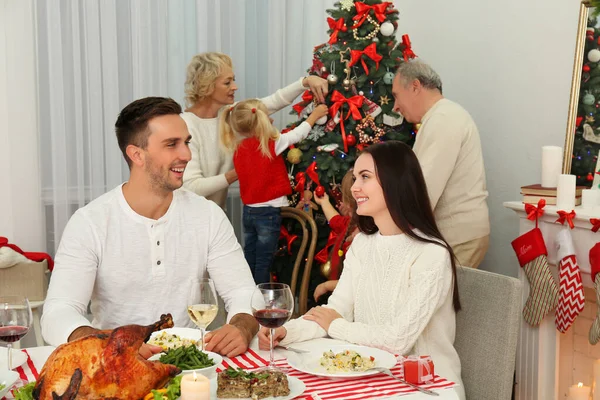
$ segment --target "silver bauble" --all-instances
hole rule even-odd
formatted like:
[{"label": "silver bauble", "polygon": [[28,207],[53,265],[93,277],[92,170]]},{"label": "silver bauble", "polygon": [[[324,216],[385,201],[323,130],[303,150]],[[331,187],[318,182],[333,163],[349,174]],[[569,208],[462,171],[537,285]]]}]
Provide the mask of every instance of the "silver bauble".
[{"label": "silver bauble", "polygon": [[386,72],[383,77],[383,82],[388,85],[392,84],[394,77],[394,73],[390,72]]},{"label": "silver bauble", "polygon": [[327,77],[327,79],[328,83],[333,85],[337,84],[338,80],[338,78],[337,76],[333,74],[329,74]]}]

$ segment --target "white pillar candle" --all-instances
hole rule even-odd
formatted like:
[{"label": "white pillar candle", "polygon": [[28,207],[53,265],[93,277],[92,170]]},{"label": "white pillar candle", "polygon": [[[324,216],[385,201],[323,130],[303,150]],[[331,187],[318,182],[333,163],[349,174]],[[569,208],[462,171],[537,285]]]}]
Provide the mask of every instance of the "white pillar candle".
[{"label": "white pillar candle", "polygon": [[596,172],[600,170],[600,150],[599,152],[596,165],[594,171],[591,171],[594,177],[593,183],[592,185],[592,189],[596,189],[596,190],[600,189],[600,174],[596,174]]},{"label": "white pillar candle", "polygon": [[575,208],[576,177],[573,175],[566,174],[562,174],[558,176],[557,195],[557,206],[558,210],[564,210],[569,212]]},{"label": "white pillar candle", "polygon": [[593,386],[594,388],[593,393],[593,400],[600,400],[600,359],[598,359],[594,361],[593,368]]},{"label": "white pillar candle", "polygon": [[587,189],[583,189],[585,190],[582,190],[582,201],[581,205],[582,207],[587,209],[591,209],[599,205],[600,205],[600,190]]},{"label": "white pillar candle", "polygon": [[563,152],[561,147],[555,146],[542,146],[542,159],[541,182],[541,187],[552,188],[557,187],[558,178],[562,171]]},{"label": "white pillar candle", "polygon": [[210,383],[209,379],[202,375],[198,374],[194,370],[193,374],[187,374],[182,377],[181,384],[181,400],[210,400]]},{"label": "white pillar candle", "polygon": [[588,386],[584,386],[581,382],[577,385],[572,385],[569,389],[569,393],[568,400],[589,400],[590,392],[591,388]]}]

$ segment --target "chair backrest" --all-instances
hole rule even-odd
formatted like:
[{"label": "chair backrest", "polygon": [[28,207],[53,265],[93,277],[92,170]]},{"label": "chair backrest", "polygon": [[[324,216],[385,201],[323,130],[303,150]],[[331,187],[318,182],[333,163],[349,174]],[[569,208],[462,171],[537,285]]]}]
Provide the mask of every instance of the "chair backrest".
[{"label": "chair backrest", "polygon": [[[292,293],[298,297],[298,307],[294,317],[301,315],[307,312],[308,296],[308,292],[310,281],[310,277],[317,241],[317,227],[313,218],[303,211],[290,207],[283,207],[281,211],[282,218],[293,218],[299,222],[303,231],[301,240],[301,244],[294,264],[290,286]],[[304,271],[302,275],[302,279],[300,285],[299,292],[297,291],[298,285],[298,277],[303,261],[304,263]],[[308,254],[304,255],[308,245]]]},{"label": "chair backrest", "polygon": [[461,360],[462,376],[467,400],[511,400],[514,372],[521,313],[521,300],[522,284],[518,279],[485,271],[464,267],[457,267],[457,281],[462,309],[456,314],[456,332],[455,347]]}]

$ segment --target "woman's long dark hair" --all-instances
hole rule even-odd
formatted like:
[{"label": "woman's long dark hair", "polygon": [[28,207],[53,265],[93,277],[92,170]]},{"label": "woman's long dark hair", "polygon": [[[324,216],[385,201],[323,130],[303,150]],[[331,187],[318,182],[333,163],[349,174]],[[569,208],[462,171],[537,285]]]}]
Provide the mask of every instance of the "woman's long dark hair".
[{"label": "woman's long dark hair", "polygon": [[[456,258],[452,249],[440,232],[435,221],[426,185],[418,159],[409,146],[399,141],[388,141],[369,146],[360,154],[369,154],[373,157],[376,176],[382,188],[387,207],[395,224],[407,235],[418,241],[435,244],[446,248],[450,255],[453,280],[453,305],[456,312],[461,309],[458,291],[456,273]],[[374,234],[379,230],[372,217],[360,216],[354,212],[353,216],[361,232],[368,234]],[[416,234],[412,229],[418,229],[426,235],[437,240],[422,237]]]}]

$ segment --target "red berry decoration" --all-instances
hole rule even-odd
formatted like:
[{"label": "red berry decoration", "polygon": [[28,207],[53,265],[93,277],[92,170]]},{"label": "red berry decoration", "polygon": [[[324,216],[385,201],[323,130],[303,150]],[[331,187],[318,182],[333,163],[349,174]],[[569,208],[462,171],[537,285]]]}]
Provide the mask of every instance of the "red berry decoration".
[{"label": "red berry decoration", "polygon": [[582,66],[584,67],[582,68],[583,72],[589,72],[591,68],[590,67],[590,66],[586,64]]},{"label": "red berry decoration", "polygon": [[594,41],[594,36],[588,35],[587,38],[588,41]]},{"label": "red berry decoration", "polygon": [[347,144],[350,146],[352,146],[356,145],[357,141],[356,136],[355,136],[351,134],[346,137]]},{"label": "red berry decoration", "polygon": [[325,192],[325,188],[322,186],[320,185],[316,187],[315,192],[316,196],[319,197],[319,198],[324,196]]},{"label": "red berry decoration", "polygon": [[594,179],[594,178],[591,172],[589,173],[588,174],[586,179],[588,180],[586,181],[593,181]]}]

